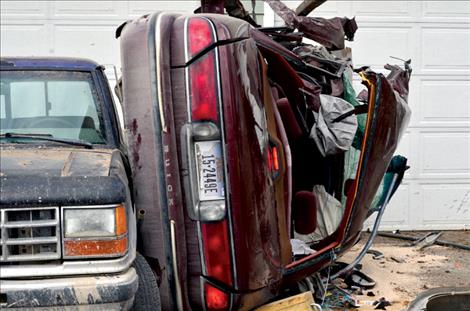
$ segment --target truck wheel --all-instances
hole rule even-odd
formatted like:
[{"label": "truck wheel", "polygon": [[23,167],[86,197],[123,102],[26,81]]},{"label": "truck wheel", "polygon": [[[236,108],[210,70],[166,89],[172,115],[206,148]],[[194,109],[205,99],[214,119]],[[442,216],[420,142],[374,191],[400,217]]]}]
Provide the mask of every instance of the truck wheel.
[{"label": "truck wheel", "polygon": [[145,259],[141,254],[137,253],[133,265],[139,278],[138,283],[138,289],[135,296],[133,310],[136,311],[160,311],[161,307],[159,291],[155,275],[149,265]]}]

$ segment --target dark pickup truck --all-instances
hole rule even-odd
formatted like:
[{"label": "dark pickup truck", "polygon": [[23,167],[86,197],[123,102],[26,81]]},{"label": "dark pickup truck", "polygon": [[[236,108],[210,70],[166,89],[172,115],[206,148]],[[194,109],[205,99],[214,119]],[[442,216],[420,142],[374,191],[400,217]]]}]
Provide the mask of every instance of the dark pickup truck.
[{"label": "dark pickup truck", "polygon": [[44,308],[91,305],[98,309],[127,309],[132,307],[140,278],[139,271],[145,263],[140,255],[136,255],[136,222],[131,195],[131,184],[128,161],[120,133],[111,93],[102,66],[88,60],[57,58],[1,58],[0,149],[1,154],[0,189],[0,308]]}]

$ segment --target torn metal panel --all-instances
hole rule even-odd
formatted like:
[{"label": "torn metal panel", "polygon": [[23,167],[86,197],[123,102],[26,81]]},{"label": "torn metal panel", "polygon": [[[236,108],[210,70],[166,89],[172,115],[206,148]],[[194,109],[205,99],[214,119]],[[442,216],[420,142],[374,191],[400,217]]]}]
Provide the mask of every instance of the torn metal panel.
[{"label": "torn metal panel", "polygon": [[354,40],[354,35],[357,29],[357,25],[354,18],[353,19],[334,17],[336,18],[327,19],[316,17],[299,16],[282,2],[277,0],[265,0],[270,6],[284,21],[290,27],[296,28],[303,33],[304,37],[311,39],[323,45],[330,50],[340,50],[346,48],[344,43],[345,37],[350,41]]},{"label": "torn metal panel", "polygon": [[298,16],[306,16],[318,7],[327,1],[328,0],[304,0],[296,9],[295,11]]}]

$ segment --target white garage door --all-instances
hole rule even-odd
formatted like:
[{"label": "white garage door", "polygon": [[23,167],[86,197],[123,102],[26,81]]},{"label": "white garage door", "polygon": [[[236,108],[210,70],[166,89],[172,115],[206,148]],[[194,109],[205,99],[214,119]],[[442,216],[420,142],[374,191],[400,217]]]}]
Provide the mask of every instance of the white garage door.
[{"label": "white garage door", "polygon": [[[186,0],[175,1],[171,0],[166,1],[158,0],[137,1],[133,0],[107,1],[24,1],[0,0],[0,52],[1,56],[60,56],[89,58],[105,66],[108,79],[113,89],[115,84],[115,65],[119,75],[120,69],[119,42],[115,37],[115,29],[124,22],[155,11],[175,11],[185,13],[191,13],[200,6],[200,1]],[[258,21],[262,23],[263,2],[258,1],[255,12]],[[243,1],[247,8],[251,8],[251,1]]]},{"label": "white garage door", "polygon": [[147,13],[159,10],[172,10],[184,12],[190,12],[198,7],[198,1],[48,1],[9,1],[1,0],[0,4],[1,18],[1,56],[64,56],[90,58],[106,66],[108,78],[114,79],[113,65],[119,66],[120,59],[119,52],[119,42],[115,37],[115,31],[118,26],[129,19],[135,18]]},{"label": "white garage door", "polygon": [[[383,71],[382,65],[388,62],[397,62],[388,56],[393,56],[412,60],[413,73],[409,103],[413,113],[409,127],[401,142],[398,153],[408,156],[411,169],[407,172],[404,182],[390,204],[382,222],[382,229],[453,229],[470,228],[470,1],[329,1],[316,10],[312,15],[325,17],[344,16],[355,16],[359,26],[354,42],[349,44],[353,49],[353,58],[356,66],[371,65],[374,70]],[[265,25],[271,21],[276,25],[282,24],[281,20],[265,8]],[[300,1],[287,1],[288,6],[295,7]]]},{"label": "white garage door", "polygon": [[[411,85],[410,104],[413,114],[410,126],[401,143],[399,152],[408,156],[412,167],[407,174],[405,180],[386,213],[383,228],[420,229],[431,229],[470,228],[470,1],[329,1],[316,11],[316,15],[327,16],[357,16],[359,27],[356,37],[356,42],[352,44],[356,67],[369,64],[378,71],[384,63],[392,61],[389,56],[412,58],[414,71]],[[90,58],[106,66],[108,77],[114,80],[113,65],[119,66],[118,40],[114,39],[114,32],[117,26],[126,20],[156,10],[174,10],[190,12],[198,6],[198,1],[9,1],[1,0],[0,4],[1,18],[1,38],[0,47],[2,56],[70,56]],[[279,20],[265,7],[264,25],[281,24]],[[258,2],[256,9],[257,13],[263,12],[263,6]],[[288,5],[294,6],[299,2],[287,1]]]}]

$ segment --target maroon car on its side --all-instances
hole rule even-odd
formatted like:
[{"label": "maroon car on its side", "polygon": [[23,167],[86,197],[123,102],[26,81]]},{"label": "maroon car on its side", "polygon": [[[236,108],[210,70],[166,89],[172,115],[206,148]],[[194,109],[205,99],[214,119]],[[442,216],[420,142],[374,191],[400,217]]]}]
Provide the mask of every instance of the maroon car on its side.
[{"label": "maroon car on its side", "polygon": [[[315,125],[319,94],[332,94],[331,81],[345,78],[308,64],[287,46],[272,38],[293,35],[288,33],[269,34],[240,19],[218,14],[201,14],[183,15],[179,13],[157,12],[125,23],[117,31],[121,46],[122,70],[122,96],[133,176],[134,201],[138,212],[138,249],[145,257],[155,273],[161,301],[149,299],[155,308],[166,310],[248,310],[273,300],[305,278],[332,264],[336,259],[356,242],[390,162],[409,115],[406,103],[397,98],[399,86],[393,78],[365,70],[360,73],[369,93],[362,107],[350,113],[363,117],[362,129],[356,132],[357,143],[349,151],[323,156],[309,134]],[[320,239],[304,242],[312,250],[302,254],[293,252],[291,240],[315,232],[320,221],[318,217],[318,198],[311,190],[319,185],[342,206],[340,217],[333,231]],[[394,74],[409,74],[396,68]]]}]

